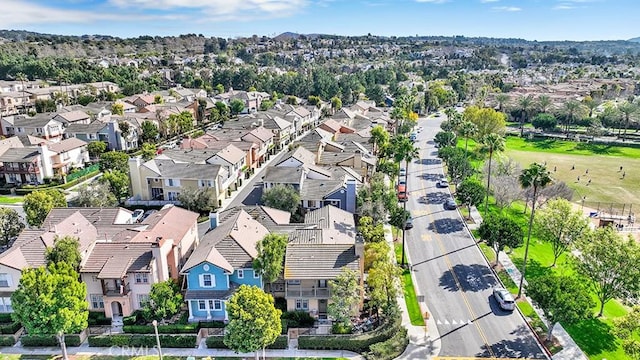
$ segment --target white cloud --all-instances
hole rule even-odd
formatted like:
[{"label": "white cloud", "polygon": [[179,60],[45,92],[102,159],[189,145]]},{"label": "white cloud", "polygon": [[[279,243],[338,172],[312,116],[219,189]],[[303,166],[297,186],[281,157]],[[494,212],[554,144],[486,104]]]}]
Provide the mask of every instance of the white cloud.
[{"label": "white cloud", "polygon": [[555,6],[551,9],[556,10],[570,10],[576,8],[575,6],[568,4],[560,4]]},{"label": "white cloud", "polygon": [[499,6],[491,8],[496,11],[509,12],[518,12],[522,10],[522,8],[513,6]]},{"label": "white cloud", "polygon": [[2,0],[3,9],[0,13],[0,23],[3,27],[8,28],[14,26],[19,26],[35,24],[63,24],[61,23],[72,24],[91,23],[97,21],[145,21],[157,19],[172,20],[180,19],[180,15],[153,16],[130,14],[125,14],[118,12],[87,11],[63,9],[45,6],[22,0]]}]

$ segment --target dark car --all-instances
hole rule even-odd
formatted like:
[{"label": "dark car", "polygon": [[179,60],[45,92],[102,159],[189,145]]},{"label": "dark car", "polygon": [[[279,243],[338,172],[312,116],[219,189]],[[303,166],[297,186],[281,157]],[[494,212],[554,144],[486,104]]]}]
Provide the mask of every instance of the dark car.
[{"label": "dark car", "polygon": [[139,221],[140,222],[142,222],[151,215],[158,211],[156,210],[147,210],[142,216]]},{"label": "dark car", "polygon": [[444,204],[444,208],[447,210],[454,210],[457,208],[457,204],[456,204],[455,200],[454,200],[450,198]]},{"label": "dark car", "polygon": [[448,188],[449,186],[449,184],[447,180],[445,179],[441,179],[443,180],[439,180],[436,184],[436,187],[441,188]]},{"label": "dark car", "polygon": [[413,228],[413,220],[411,216],[410,216],[405,223],[404,229],[407,230]]}]

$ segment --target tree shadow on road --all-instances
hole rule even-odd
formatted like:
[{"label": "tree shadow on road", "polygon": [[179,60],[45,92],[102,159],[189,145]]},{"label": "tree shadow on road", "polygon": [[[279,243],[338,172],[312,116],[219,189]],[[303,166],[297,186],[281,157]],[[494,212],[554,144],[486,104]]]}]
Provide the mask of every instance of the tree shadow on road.
[{"label": "tree shadow on road", "polygon": [[437,219],[428,225],[427,229],[435,232],[441,234],[447,234],[461,231],[465,228],[463,222],[459,219],[443,218],[445,219]]},{"label": "tree shadow on road", "polygon": [[442,163],[442,160],[440,159],[418,159],[414,161],[415,164],[430,165],[438,165]]},{"label": "tree shadow on road", "polygon": [[[452,270],[445,271],[439,280],[439,285],[445,289],[453,292],[461,290],[468,292],[479,292],[491,288],[497,284],[496,280],[490,270],[486,265],[476,264],[467,265],[461,264],[453,266]],[[452,274],[455,273],[455,278]]]},{"label": "tree shadow on road", "polygon": [[428,193],[424,196],[421,197],[419,201],[420,203],[429,204],[444,204],[446,200],[450,197],[450,195],[444,192],[438,191],[440,192],[432,192]]},{"label": "tree shadow on road", "polygon": [[432,173],[423,173],[419,176],[423,179],[429,181],[438,181],[444,178],[442,174]]},{"label": "tree shadow on road", "polygon": [[526,325],[521,325],[509,334],[516,335],[516,339],[506,339],[490,345],[491,351],[487,349],[477,354],[476,357],[516,358],[539,359],[546,359]]}]

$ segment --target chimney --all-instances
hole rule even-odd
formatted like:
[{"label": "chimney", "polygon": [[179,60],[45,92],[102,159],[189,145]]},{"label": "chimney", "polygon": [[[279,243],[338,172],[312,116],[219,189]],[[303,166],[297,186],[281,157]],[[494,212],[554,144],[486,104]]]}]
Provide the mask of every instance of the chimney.
[{"label": "chimney", "polygon": [[355,150],[355,152],[353,160],[353,168],[360,173],[361,173],[362,165],[362,154],[360,150]]},{"label": "chimney", "polygon": [[351,213],[356,213],[356,203],[357,187],[356,180],[350,177],[346,177],[346,206],[345,210]]},{"label": "chimney", "polygon": [[216,228],[218,225],[219,212],[217,211],[213,212],[209,212],[210,228],[211,230]]},{"label": "chimney", "polygon": [[364,239],[361,233],[359,231],[356,235],[355,240],[355,249],[356,257],[357,255],[360,259],[364,259]]},{"label": "chimney", "polygon": [[162,237],[156,237],[156,240],[151,243],[151,249],[153,258],[155,262],[156,270],[158,277],[159,282],[165,281],[169,279],[168,267],[166,258],[163,255],[162,249],[163,239]]}]

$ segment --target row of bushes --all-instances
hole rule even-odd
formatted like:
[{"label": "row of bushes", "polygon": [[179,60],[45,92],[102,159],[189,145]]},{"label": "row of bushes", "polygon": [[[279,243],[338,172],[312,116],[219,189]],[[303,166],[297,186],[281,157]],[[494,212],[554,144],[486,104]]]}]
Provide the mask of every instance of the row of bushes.
[{"label": "row of bushes", "polygon": [[13,320],[11,314],[12,313],[0,313],[0,323],[4,324],[5,323],[9,323],[13,322]]},{"label": "row of bushes", "polygon": [[[117,334],[115,335],[101,335],[91,336],[88,338],[89,346],[94,347],[128,346],[137,347],[151,347],[156,346],[156,339],[154,335],[133,334]],[[194,348],[196,344],[197,335],[159,335],[160,343],[162,347],[173,348]]]},{"label": "row of bushes", "polygon": [[298,339],[298,345],[299,349],[323,350],[347,350],[362,353],[369,351],[371,345],[387,341],[400,332],[402,328],[399,316],[393,323],[384,323],[376,329],[368,333],[348,335],[326,335],[300,336]]},{"label": "row of bushes", "polygon": [[387,340],[370,346],[370,350],[364,354],[364,357],[369,360],[389,360],[398,358],[404,351],[409,343],[409,339],[407,335],[407,328],[401,328],[394,336]]},{"label": "row of bushes", "polygon": [[[26,335],[21,337],[21,344],[25,347],[54,347],[60,345],[55,335]],[[80,346],[81,342],[80,335],[76,334],[65,335],[65,345],[71,347],[75,347]]]},{"label": "row of bushes", "polygon": [[[193,323],[191,324],[181,324],[159,325],[157,327],[159,333],[168,334],[198,333],[199,327],[199,323]],[[124,333],[135,334],[153,334],[155,331],[153,325],[124,325],[123,328]]]},{"label": "row of bushes", "polygon": [[[223,343],[224,336],[209,336],[206,340],[206,344],[207,348],[214,349],[227,349],[228,347]],[[288,343],[287,336],[281,334],[272,345],[267,346],[268,349],[288,349]]]},{"label": "row of bushes", "polygon": [[12,335],[0,335],[0,347],[9,347],[15,345],[16,341],[14,336]]},{"label": "row of bushes", "polygon": [[0,334],[14,334],[23,326],[19,323],[17,322],[14,322],[10,323],[4,323],[0,324]]},{"label": "row of bushes", "polygon": [[48,185],[39,185],[35,186],[31,185],[26,185],[22,188],[15,189],[16,195],[26,195],[32,192],[37,190],[52,189],[57,189],[64,190],[76,185],[98,174],[99,174],[99,170],[85,175],[61,185],[50,186]]},{"label": "row of bushes", "polygon": [[110,326],[112,323],[111,318],[107,318],[103,312],[96,312],[90,311],[88,317],[88,322],[89,326],[93,326],[106,325]]}]

